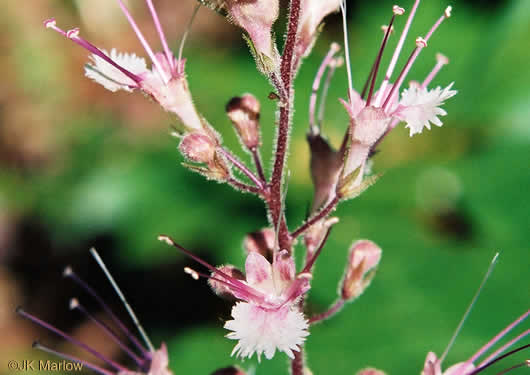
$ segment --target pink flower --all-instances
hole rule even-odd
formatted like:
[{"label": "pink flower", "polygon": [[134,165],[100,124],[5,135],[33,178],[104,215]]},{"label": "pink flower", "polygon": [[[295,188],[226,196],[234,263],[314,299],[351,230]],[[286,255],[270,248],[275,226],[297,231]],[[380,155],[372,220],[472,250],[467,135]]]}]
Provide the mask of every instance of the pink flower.
[{"label": "pink flower", "polygon": [[277,350],[284,352],[291,358],[295,358],[293,351],[298,351],[300,346],[309,334],[307,321],[297,305],[299,298],[310,289],[311,274],[305,271],[296,274],[294,261],[287,251],[275,251],[272,264],[262,255],[257,252],[252,251],[248,253],[245,264],[246,274],[242,280],[240,272],[233,272],[233,266],[225,266],[216,268],[205,262],[166,236],[159,236],[159,240],[175,247],[210,270],[212,275],[202,274],[192,270],[186,271],[197,278],[200,276],[207,277],[215,291],[223,296],[228,293],[239,300],[232,309],[232,320],[226,322],[224,327],[231,331],[227,337],[238,341],[232,353],[244,358],[251,357],[256,353],[259,361],[263,353],[268,360],[272,358]]},{"label": "pink flower", "polygon": [[120,90],[129,91],[139,90],[150,96],[167,111],[176,115],[188,132],[204,132],[204,126],[200,116],[194,106],[184,70],[185,60],[180,57],[175,58],[169,48],[158,17],[151,0],[146,0],[163,47],[163,52],[154,53],[122,0],[117,0],[122,10],[152,62],[152,68],[148,69],[144,59],[133,54],[119,52],[114,48],[109,51],[100,49],[81,37],[77,28],[66,31],[59,28],[53,18],[45,21],[43,25],[56,31],[91,52],[90,61],[85,68],[85,75],[96,82],[113,92]]}]

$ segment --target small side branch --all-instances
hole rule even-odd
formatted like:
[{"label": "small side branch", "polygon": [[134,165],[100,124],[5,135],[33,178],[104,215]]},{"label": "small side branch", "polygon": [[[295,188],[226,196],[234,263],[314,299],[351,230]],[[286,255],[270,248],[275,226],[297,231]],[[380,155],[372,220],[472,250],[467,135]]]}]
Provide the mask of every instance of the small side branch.
[{"label": "small side branch", "polygon": [[320,220],[328,216],[336,207],[340,200],[340,199],[337,195],[332,201],[327,204],[324,208],[315,215],[309,219],[304,223],[297,229],[291,233],[291,238],[295,239],[302,234],[313,225]]},{"label": "small side branch", "polygon": [[345,303],[344,298],[343,300],[342,298],[337,301],[326,311],[320,314],[315,315],[310,318],[309,320],[309,324],[314,324],[330,318],[336,314],[341,310]]},{"label": "small side branch", "polygon": [[227,160],[235,166],[254,183],[259,190],[261,191],[265,190],[263,184],[258,177],[256,177],[254,173],[244,164],[240,161],[229,151],[222,147],[219,147],[220,152],[225,156]]}]

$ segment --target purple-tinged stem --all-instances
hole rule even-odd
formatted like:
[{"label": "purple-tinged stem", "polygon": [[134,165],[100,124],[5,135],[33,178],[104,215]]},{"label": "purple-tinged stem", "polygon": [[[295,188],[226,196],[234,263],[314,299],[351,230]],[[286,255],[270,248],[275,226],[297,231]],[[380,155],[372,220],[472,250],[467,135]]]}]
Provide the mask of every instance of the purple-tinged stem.
[{"label": "purple-tinged stem", "polygon": [[145,360],[139,357],[126,346],[118,337],[112,330],[109,326],[91,314],[79,303],[77,299],[72,299],[70,302],[70,309],[77,309],[93,322],[101,329],[124,351],[136,362],[139,367],[143,366]]},{"label": "purple-tinged stem", "polygon": [[386,111],[390,105],[391,99],[396,92],[398,92],[403,82],[411,68],[416,59],[423,48],[427,46],[427,43],[432,35],[445,19],[450,17],[451,7],[448,7],[444,12],[444,13],[435,23],[428,32],[424,38],[417,38],[416,43],[417,47],[413,51],[406,64],[392,88],[385,101],[382,108]]},{"label": "purple-tinged stem", "polygon": [[125,5],[122,0],[117,0],[119,5],[138,38],[147,53],[151,59],[153,63],[161,77],[164,83],[168,83],[171,78],[167,76],[158,60],[150,47],[131,14]]},{"label": "purple-tinged stem", "polygon": [[69,341],[95,356],[97,358],[105,362],[110,365],[118,371],[128,371],[127,369],[114,361],[106,357],[95,350],[89,346],[81,342],[73,337],[58,329],[38,318],[26,312],[20,307],[16,309],[17,313],[23,317],[44,328]]},{"label": "purple-tinged stem", "polygon": [[264,189],[263,185],[259,178],[255,176],[255,175],[245,164],[240,161],[231,153],[223,147],[218,147],[218,149],[222,154],[224,156],[235,166],[253,182],[260,190]]},{"label": "purple-tinged stem", "polygon": [[319,246],[312,256],[307,262],[302,272],[311,272],[313,266],[316,261],[329,237],[332,227],[328,228],[324,237],[320,243]]},{"label": "purple-tinged stem", "polygon": [[378,54],[376,58],[372,76],[371,81],[370,88],[367,99],[366,106],[370,106],[375,86],[377,75],[381,61],[383,53],[389,38],[396,15],[397,14],[393,14],[392,18],[386,31],[380,48]]},{"label": "purple-tinged stem", "polygon": [[481,362],[477,367],[481,367],[495,358],[502,353],[507,349],[512,346],[519,341],[530,334],[530,329],[525,331],[513,339],[511,340]]},{"label": "purple-tinged stem", "polygon": [[252,154],[253,159],[258,175],[261,180],[263,184],[266,184],[266,178],[262,164],[260,154],[258,150],[259,149],[254,148],[250,150]]},{"label": "purple-tinged stem", "polygon": [[437,54],[436,57],[437,61],[433,69],[432,70],[421,84],[421,88],[424,89],[429,85],[444,65],[448,64],[449,60],[444,56],[441,54]]},{"label": "purple-tinged stem", "polygon": [[153,4],[152,0],[146,0],[146,2],[151,14],[157,31],[165,53],[167,60],[172,72],[176,71],[175,70],[174,59],[173,55],[170,50],[162,27],[156,11]]},{"label": "purple-tinged stem", "polygon": [[86,49],[90,52],[98,56],[119,70],[132,80],[138,84],[143,80],[139,77],[121,66],[115,62],[108,56],[102,51],[94,45],[79,36],[79,28],[70,29],[67,33],[63,30],[56,26],[56,22],[54,18],[44,21],[45,28],[50,28],[62,35],[71,40],[75,43]]},{"label": "purple-tinged stem", "polygon": [[388,67],[378,95],[375,102],[375,106],[379,105],[382,99],[387,86],[395,68],[398,59],[402,49],[414,17],[419,4],[421,0],[416,0],[412,8],[405,25],[395,50],[392,56],[391,61]]},{"label": "purple-tinged stem", "polygon": [[304,375],[305,371],[304,370],[305,365],[304,362],[305,362],[304,355],[304,349],[302,345],[299,345],[299,351],[294,351],[294,359],[291,360],[291,375]]},{"label": "purple-tinged stem", "polygon": [[120,328],[137,348],[142,352],[144,356],[148,356],[148,352],[143,346],[140,342],[128,329],[112,311],[109,307],[90,285],[77,276],[70,267],[67,267],[63,273],[63,277],[69,277],[94,298],[111,318],[116,325]]},{"label": "purple-tinged stem", "polygon": [[86,361],[70,355],[60,352],[54,350],[43,345],[36,341],[32,344],[33,348],[34,348],[56,356],[73,362],[80,363],[84,367],[86,367],[93,371],[102,375],[115,375],[115,373],[90,363]]},{"label": "purple-tinged stem", "polygon": [[245,192],[251,193],[259,195],[261,194],[262,190],[253,186],[251,186],[240,181],[232,177],[228,177],[227,183],[231,185],[235,188]]},{"label": "purple-tinged stem", "polygon": [[309,324],[314,324],[330,318],[341,310],[345,303],[345,300],[341,298],[341,299],[337,300],[328,310],[320,314],[315,315],[310,318],[309,320]]},{"label": "purple-tinged stem", "polygon": [[528,310],[517,319],[510,324],[479,350],[470,359],[471,362],[475,362],[479,358],[496,343],[501,339],[509,332],[526,319],[530,314],[530,310]]},{"label": "purple-tinged stem", "polygon": [[295,239],[308,229],[314,224],[320,220],[324,218],[331,212],[335,209],[340,200],[340,199],[337,195],[333,200],[328,203],[324,208],[315,215],[309,219],[298,228],[291,233],[291,238]]},{"label": "purple-tinged stem", "polygon": [[313,83],[312,88],[312,93],[310,98],[309,111],[309,118],[310,132],[315,133],[316,128],[315,123],[315,113],[318,91],[320,87],[320,83],[326,69],[330,64],[333,59],[334,54],[338,51],[340,47],[336,43],[332,43],[330,48],[327,54],[323,60],[318,70]]},{"label": "purple-tinged stem", "polygon": [[521,347],[515,349],[499,357],[483,366],[477,368],[468,374],[465,375],[475,375],[480,372],[484,370],[495,363],[509,356],[525,349],[530,348],[530,344],[528,344]]}]

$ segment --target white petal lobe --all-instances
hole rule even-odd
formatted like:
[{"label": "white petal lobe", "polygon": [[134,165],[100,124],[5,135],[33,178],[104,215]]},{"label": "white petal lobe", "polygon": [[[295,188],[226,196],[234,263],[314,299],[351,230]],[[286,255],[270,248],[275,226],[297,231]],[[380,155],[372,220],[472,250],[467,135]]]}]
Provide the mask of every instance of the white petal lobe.
[{"label": "white petal lobe", "polygon": [[406,122],[406,127],[410,129],[410,136],[417,134],[422,132],[424,127],[430,129],[431,123],[437,126],[442,126],[442,123],[438,116],[444,116],[448,113],[440,107],[448,99],[457,94],[457,90],[451,90],[453,82],[450,85],[443,89],[439,86],[431,90],[414,85],[403,91],[399,107],[396,112],[395,116]]},{"label": "white petal lobe", "polygon": [[226,336],[231,339],[239,340],[232,353],[243,358],[250,357],[256,352],[259,360],[263,353],[267,359],[271,359],[274,355],[276,350],[284,352],[291,358],[295,358],[293,351],[299,351],[299,346],[305,341],[305,337],[309,335],[308,329],[308,323],[300,312],[292,309],[288,306],[282,308],[278,310],[266,310],[258,306],[249,303],[239,302],[232,308],[232,316],[234,319],[226,322],[224,327],[232,332]]},{"label": "white petal lobe", "polygon": [[[120,90],[132,91],[131,86],[136,86],[138,84],[118,69],[97,55],[92,54],[90,57],[92,61],[85,66],[85,75],[103,86],[107,89],[113,92]],[[109,53],[105,50],[101,51],[111,58],[117,64],[134,74],[139,75],[147,72],[146,63],[144,59],[134,54],[122,53],[113,48]]]}]

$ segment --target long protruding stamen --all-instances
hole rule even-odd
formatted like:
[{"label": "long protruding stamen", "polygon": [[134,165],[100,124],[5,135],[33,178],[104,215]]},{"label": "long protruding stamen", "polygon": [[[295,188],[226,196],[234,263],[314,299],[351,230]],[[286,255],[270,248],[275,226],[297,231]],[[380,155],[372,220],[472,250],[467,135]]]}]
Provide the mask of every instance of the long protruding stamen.
[{"label": "long protruding stamen", "polygon": [[474,354],[470,359],[471,363],[475,361],[479,358],[496,343],[501,339],[509,332],[513,329],[530,315],[530,309],[522,315],[512,323],[504,329],[485,345]]},{"label": "long protruding stamen", "polygon": [[439,53],[435,55],[437,61],[435,66],[422,83],[421,86],[422,89],[426,88],[432,81],[444,65],[446,65],[449,63],[449,59],[445,56]]},{"label": "long protruding stamen", "polygon": [[141,367],[144,363],[146,361],[139,357],[126,346],[112,330],[111,328],[99,319],[95,317],[91,314],[81,305],[77,299],[74,298],[70,300],[70,310],[77,309],[82,313],[99,327],[123,350]]},{"label": "long protruding stamen", "polygon": [[155,350],[150,340],[139,321],[134,312],[127,301],[124,295],[120,289],[104,263],[95,249],[91,247],[90,252],[104,273],[122,302],[134,323],[147,346],[151,353],[155,351]]},{"label": "long protruding stamen", "polygon": [[152,0],[146,0],[146,2],[151,14],[157,31],[161,42],[169,65],[172,72],[175,72],[175,64],[173,55],[170,50],[162,27],[155,8],[154,7]]},{"label": "long protruding stamen", "polygon": [[497,375],[502,375],[506,374],[511,371],[521,367],[526,367],[530,368],[530,359],[525,360],[525,361],[518,364],[512,366],[496,374]]},{"label": "long protruding stamen", "polygon": [[[365,98],[366,93],[372,80],[373,75],[376,67],[377,60],[374,60],[371,69],[361,92],[361,98]],[[388,25],[384,25],[380,28],[383,30],[383,40],[384,40],[388,29]],[[392,33],[392,28],[391,31]]]},{"label": "long protruding stamen", "polygon": [[499,253],[496,253],[493,258],[484,277],[481,282],[467,309],[457,327],[447,346],[444,351],[439,360],[441,365],[444,360],[455,341],[472,309],[478,298],[485,284],[492,272],[496,264],[498,259]]},{"label": "long protruding stamen", "polygon": [[316,135],[319,131],[315,124],[315,113],[318,91],[320,87],[320,83],[326,69],[333,59],[334,54],[339,51],[340,47],[337,43],[332,43],[329,50],[327,54],[323,60],[318,70],[313,83],[312,89],[312,93],[310,98],[309,113],[309,119],[310,133]]},{"label": "long protruding stamen", "polygon": [[105,362],[113,367],[118,371],[127,371],[127,369],[114,361],[106,357],[89,346],[60,330],[54,327],[48,323],[26,312],[19,306],[16,310],[17,314],[50,331],[72,343],[76,345],[95,356],[97,358]]},{"label": "long protruding stamen", "polygon": [[376,58],[372,76],[371,79],[370,89],[367,100],[366,106],[369,106],[371,102],[377,76],[378,71],[383,53],[390,35],[396,15],[401,15],[404,13],[404,9],[394,5],[393,11],[393,15],[384,36],[380,49]]},{"label": "long protruding stamen", "polygon": [[79,28],[75,28],[68,31],[65,31],[56,26],[56,22],[54,18],[44,21],[45,27],[53,30],[66,37],[95,55],[101,58],[119,70],[128,77],[138,84],[143,80],[138,76],[126,69],[121,66],[115,62],[101,50],[86,40],[79,36]]},{"label": "long protruding stamen", "polygon": [[69,277],[94,298],[111,318],[113,321],[145,356],[149,353],[147,351],[139,341],[128,329],[121,321],[112,311],[110,308],[89,284],[84,281],[75,274],[71,267],[67,266],[63,272],[63,277]]},{"label": "long protruding stamen", "polygon": [[317,126],[321,132],[324,117],[326,101],[331,81],[332,78],[337,67],[343,66],[344,61],[342,57],[337,57],[331,61],[321,94],[320,99],[319,107],[317,117]]},{"label": "long protruding stamen", "polygon": [[346,66],[348,81],[348,89],[349,89],[348,93],[350,100],[351,111],[353,112],[353,103],[352,99],[353,89],[353,82],[352,77],[350,60],[349,51],[348,34],[346,14],[346,4],[345,0],[342,0],[340,4],[341,11],[342,15],[343,24],[344,44],[345,56],[346,62]]},{"label": "long protruding stamen", "polygon": [[115,373],[90,363],[86,361],[70,355],[60,352],[54,350],[50,348],[43,345],[37,341],[35,341],[32,346],[33,348],[56,356],[73,362],[80,363],[84,367],[89,368],[89,369],[102,375],[115,375]]},{"label": "long protruding stamen", "polygon": [[475,375],[484,370],[495,363],[520,351],[530,348],[530,344],[529,344],[522,346],[511,351],[501,356],[481,367],[478,367],[467,375]]},{"label": "long protruding stamen", "polygon": [[445,11],[443,15],[438,19],[428,32],[424,38],[418,37],[416,40],[416,46],[404,67],[393,86],[385,101],[382,108],[386,111],[391,103],[394,94],[398,93],[401,86],[403,82],[415,61],[422,49],[426,47],[428,42],[430,38],[443,21],[451,16],[452,7],[448,6]]},{"label": "long protruding stamen", "polygon": [[133,29],[146,52],[151,59],[157,71],[160,75],[164,83],[169,82],[170,78],[166,74],[163,69],[160,63],[156,57],[136,23],[133,18],[131,14],[125,5],[122,0],[117,0],[119,5],[127,19],[129,23]]},{"label": "long protruding stamen", "polygon": [[379,106],[383,97],[383,96],[393,72],[402,49],[415,14],[421,0],[416,0],[412,8],[404,28],[401,35],[386,72],[385,77],[383,81],[377,97],[375,101],[375,106]]},{"label": "long protruding stamen", "polygon": [[176,248],[195,261],[207,268],[211,271],[220,275],[228,281],[232,283],[232,285],[239,287],[245,290],[250,289],[247,285],[225,273],[196,256],[188,250],[172,240],[169,236],[163,235],[158,236],[158,240],[166,243],[167,244]]},{"label": "long protruding stamen", "polygon": [[477,367],[481,367],[485,365],[487,363],[491,361],[502,353],[509,348],[522,339],[527,336],[530,335],[530,329],[528,329],[504,345],[493,353],[480,363],[479,363]]},{"label": "long protruding stamen", "polygon": [[179,47],[178,60],[178,65],[177,67],[179,75],[184,73],[183,68],[183,66],[181,62],[182,60],[183,49],[188,36],[191,29],[191,27],[201,5],[199,2],[195,7],[192,15],[184,33],[182,37],[181,42]]}]

